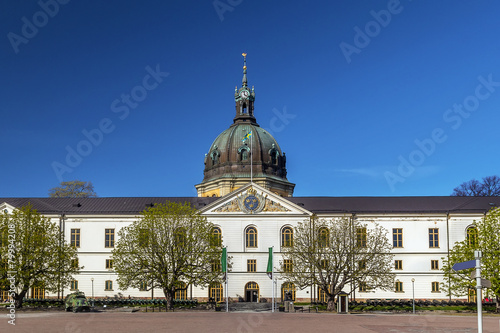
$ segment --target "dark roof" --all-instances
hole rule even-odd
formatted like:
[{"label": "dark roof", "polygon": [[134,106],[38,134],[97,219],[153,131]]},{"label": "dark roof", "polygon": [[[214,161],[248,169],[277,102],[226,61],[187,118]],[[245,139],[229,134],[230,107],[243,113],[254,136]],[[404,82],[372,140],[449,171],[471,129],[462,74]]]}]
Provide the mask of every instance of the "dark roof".
[{"label": "dark roof", "polygon": [[31,203],[34,209],[38,210],[41,214],[115,214],[119,215],[138,214],[148,207],[155,203],[163,203],[167,201],[178,202],[182,203],[189,202],[193,207],[200,209],[218,198],[204,197],[99,197],[97,198],[0,198],[0,204],[5,202],[15,207],[21,207]]},{"label": "dark roof", "polygon": [[[427,197],[290,197],[284,198],[316,214],[341,213],[351,214],[356,213],[390,213],[394,214],[401,213],[481,213],[486,212],[494,206],[500,207],[500,197],[465,197],[443,196],[431,196]],[[100,197],[98,198],[0,198],[0,204],[5,202],[15,207],[21,207],[29,203],[42,214],[110,214],[121,215],[138,214],[152,204],[169,201],[178,202],[190,202],[195,208],[199,209],[221,198],[211,197]]]},{"label": "dark roof", "polygon": [[414,213],[476,213],[489,211],[493,206],[500,207],[500,197],[468,197],[446,196],[420,196],[416,197],[292,197],[287,199],[296,204],[316,214],[327,213]]}]

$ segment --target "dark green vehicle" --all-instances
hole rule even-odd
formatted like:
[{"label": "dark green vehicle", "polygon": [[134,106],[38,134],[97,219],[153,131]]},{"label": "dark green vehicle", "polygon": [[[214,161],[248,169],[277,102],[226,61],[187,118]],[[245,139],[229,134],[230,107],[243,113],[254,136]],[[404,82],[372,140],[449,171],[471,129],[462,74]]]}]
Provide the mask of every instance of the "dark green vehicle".
[{"label": "dark green vehicle", "polygon": [[67,295],[65,299],[65,310],[68,311],[73,311],[74,313],[79,312],[89,312],[90,310],[90,305],[83,292],[78,291]]}]

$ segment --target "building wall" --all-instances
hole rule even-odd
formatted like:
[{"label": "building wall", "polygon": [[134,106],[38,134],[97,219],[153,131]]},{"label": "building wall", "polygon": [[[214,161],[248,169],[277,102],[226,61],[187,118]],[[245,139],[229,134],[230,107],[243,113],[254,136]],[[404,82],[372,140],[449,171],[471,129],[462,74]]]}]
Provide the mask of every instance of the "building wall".
[{"label": "building wall", "polygon": [[[366,292],[353,291],[351,297],[358,299],[382,298],[387,299],[412,299],[412,278],[414,278],[415,297],[421,299],[448,299],[444,292],[431,292],[431,282],[443,282],[442,260],[456,241],[463,240],[466,236],[466,228],[484,215],[476,214],[451,216],[441,215],[399,215],[375,214],[354,216],[362,223],[366,223],[368,228],[373,227],[376,222],[387,230],[387,236],[391,244],[393,228],[403,228],[403,247],[391,250],[397,260],[402,260],[403,264],[402,270],[395,270],[397,280],[403,282],[403,292],[385,291],[378,290]],[[309,217],[303,215],[269,214],[245,215],[247,214],[215,215],[208,215],[208,220],[222,229],[223,243],[227,247],[233,266],[229,276],[229,294],[230,298],[245,297],[244,289],[247,282],[256,282],[259,286],[260,296],[270,300],[272,292],[272,282],[266,274],[269,247],[274,247],[274,266],[278,267],[281,260],[281,230],[283,226],[294,226]],[[75,278],[78,282],[78,288],[88,296],[92,296],[92,283],[94,297],[112,297],[120,292],[125,296],[151,298],[151,291],[140,291],[136,289],[119,290],[115,272],[105,268],[105,260],[111,258],[111,248],[105,248],[105,228],[115,229],[115,243],[118,239],[118,231],[136,220],[137,216],[67,216],[65,220],[65,238],[70,243],[71,229],[80,229],[81,245],[78,251],[80,266],[85,266]],[[258,248],[245,248],[245,229],[249,226],[257,227],[258,234]],[[208,296],[208,288],[188,288],[188,295],[201,301],[206,300]],[[439,248],[429,248],[429,228],[439,228]],[[303,290],[297,290],[297,299],[309,301],[318,292],[308,287]],[[247,273],[247,259],[257,259],[257,273]],[[277,272],[276,294],[279,298],[283,281]],[[439,260],[439,270],[431,270],[431,260]],[[113,280],[113,290],[105,290],[105,280]],[[154,290],[154,297],[163,297],[162,290]],[[59,223],[59,216],[52,216],[53,223]],[[336,216],[323,214],[320,218],[331,218]],[[73,292],[68,288],[63,292],[67,294]],[[348,293],[351,288],[344,288]]]}]

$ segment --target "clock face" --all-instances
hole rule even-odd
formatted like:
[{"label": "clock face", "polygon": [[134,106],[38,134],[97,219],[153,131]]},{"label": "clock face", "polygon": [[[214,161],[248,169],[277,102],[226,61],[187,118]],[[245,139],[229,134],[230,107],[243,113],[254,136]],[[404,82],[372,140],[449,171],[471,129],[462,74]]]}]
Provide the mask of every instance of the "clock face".
[{"label": "clock face", "polygon": [[251,194],[244,199],[244,204],[247,209],[251,211],[253,211],[257,209],[259,205],[259,199]]},{"label": "clock face", "polygon": [[243,90],[240,94],[241,97],[246,98],[249,96],[249,92],[247,90]]}]

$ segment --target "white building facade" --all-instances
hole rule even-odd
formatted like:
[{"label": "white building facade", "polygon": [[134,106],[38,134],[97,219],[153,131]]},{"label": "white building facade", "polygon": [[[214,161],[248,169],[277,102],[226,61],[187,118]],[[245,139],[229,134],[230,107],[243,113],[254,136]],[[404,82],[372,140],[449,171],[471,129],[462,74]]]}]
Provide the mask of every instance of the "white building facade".
[{"label": "white building facade", "polygon": [[[136,298],[164,297],[162,290],[119,289],[113,269],[111,252],[117,239],[117,231],[138,219],[141,211],[152,204],[168,201],[189,202],[220,230],[224,245],[232,259],[232,268],[228,275],[228,294],[232,300],[258,301],[269,300],[272,295],[272,283],[266,272],[268,261],[268,248],[273,247],[276,283],[275,295],[279,300],[282,296],[282,286],[284,282],[279,271],[282,248],[283,233],[295,227],[299,222],[306,221],[314,214],[322,220],[345,216],[366,224],[369,229],[375,222],[386,229],[389,242],[393,244],[395,283],[393,291],[371,290],[364,291],[354,288],[345,288],[352,299],[410,299],[414,288],[416,299],[449,299],[442,289],[443,277],[442,262],[455,242],[466,239],[468,230],[476,220],[482,219],[492,206],[499,206],[498,197],[298,197],[284,198],[256,184],[249,184],[221,198],[35,198],[1,198],[0,209],[10,211],[28,203],[63,229],[66,241],[78,248],[79,265],[83,267],[70,286],[64,290],[64,295],[79,290],[96,297],[113,297],[119,294]],[[206,288],[188,286],[186,293],[179,293],[178,298],[206,300],[212,295],[224,295],[225,286],[221,285],[217,293]],[[314,285],[301,290],[295,287],[294,298],[298,301],[323,301],[321,291]],[[258,199],[258,207],[249,209],[245,207],[244,200],[250,196]],[[252,244],[248,243],[248,231],[252,232]],[[30,296],[42,296],[36,291],[31,291]],[[58,296],[44,292],[45,298]]]}]

